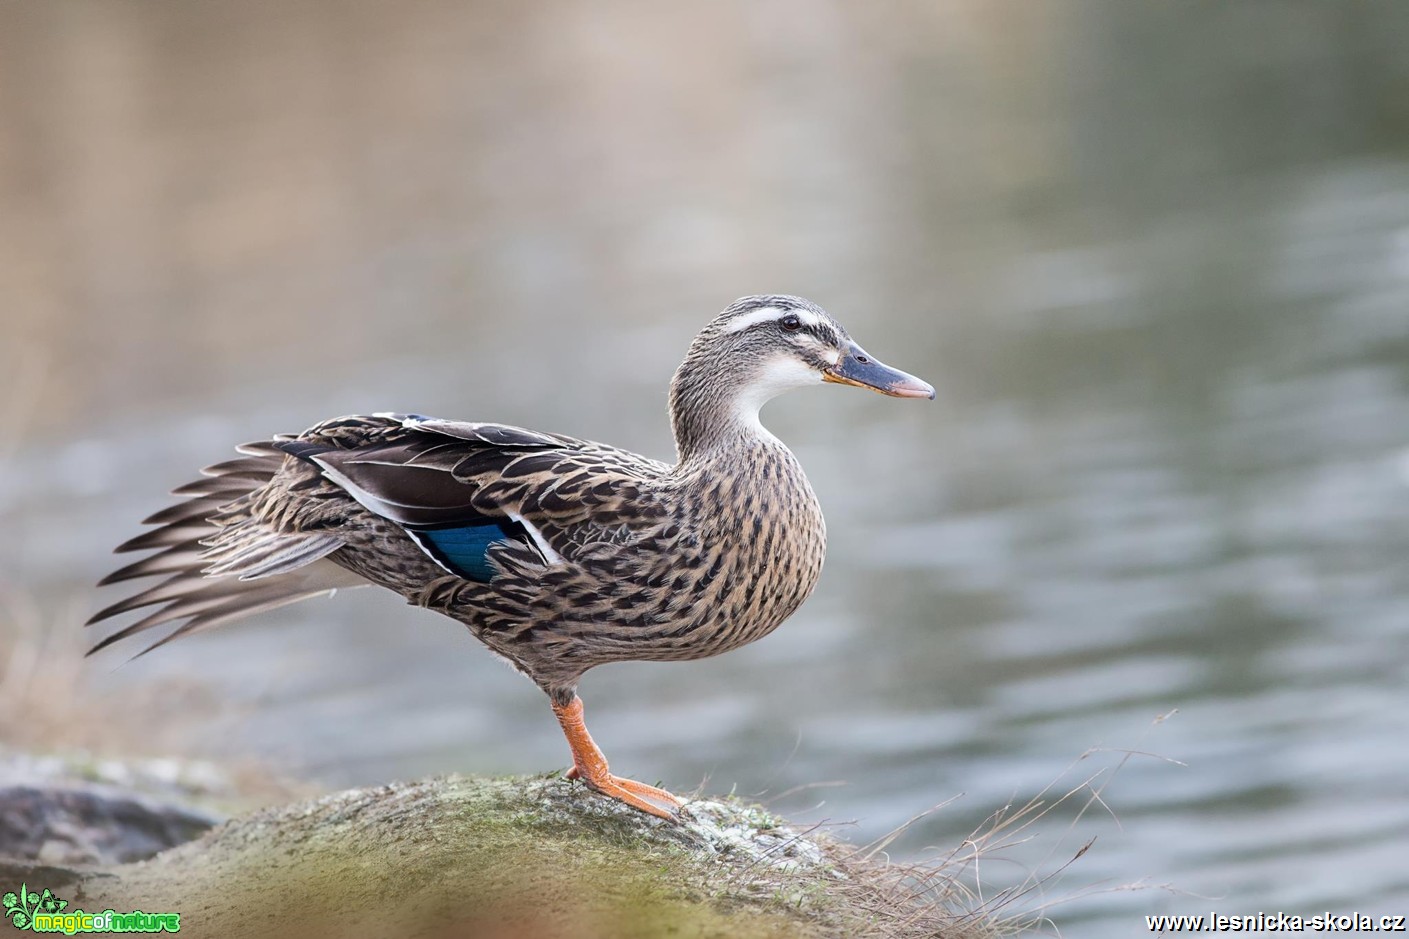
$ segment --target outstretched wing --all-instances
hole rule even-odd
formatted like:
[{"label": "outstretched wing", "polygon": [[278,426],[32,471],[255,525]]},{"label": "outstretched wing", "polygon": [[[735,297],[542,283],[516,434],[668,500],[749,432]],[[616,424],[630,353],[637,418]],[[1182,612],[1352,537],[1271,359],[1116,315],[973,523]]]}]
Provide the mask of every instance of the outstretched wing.
[{"label": "outstretched wing", "polygon": [[157,606],[135,622],[105,638],[90,650],[90,654],[129,636],[164,624],[179,623],[178,627],[143,651],[149,651],[181,636],[310,597],[329,594],[339,588],[366,585],[366,581],[324,558],[341,547],[342,541],[330,531],[273,526],[258,516],[256,494],[279,488],[276,482],[287,459],[274,440],[241,445],[243,457],[205,468],[203,478],[174,491],[185,499],[147,518],[145,523],[160,526],[119,545],[117,552],[156,551],[104,577],[100,585],[158,576],[165,579],[101,610],[87,621],[89,625],[135,610]]},{"label": "outstretched wing", "polygon": [[611,556],[662,513],[655,485],[670,467],[616,448],[500,424],[451,422],[415,416],[384,414],[328,420],[299,435],[242,446],[244,457],[207,468],[205,478],[175,491],[186,499],[146,519],[158,527],[123,544],[117,551],[156,551],[106,577],[103,584],[162,575],[164,580],[96,613],[90,624],[149,606],[157,609],[98,643],[92,651],[156,626],[176,622],[177,628],[149,648],[259,611],[368,582],[335,562],[338,551],[357,538],[366,519],[350,499],[403,529],[425,554],[451,574],[486,583],[510,570],[527,579],[556,565]]},{"label": "outstretched wing", "polygon": [[318,466],[322,475],[371,512],[400,525],[432,559],[448,571],[480,582],[492,580],[500,566],[520,570],[589,560],[626,543],[665,512],[656,496],[656,483],[670,470],[667,465],[621,450],[564,436],[545,434],[501,424],[457,422],[407,416],[400,431],[375,442],[349,448],[311,434],[278,444],[284,451]]}]

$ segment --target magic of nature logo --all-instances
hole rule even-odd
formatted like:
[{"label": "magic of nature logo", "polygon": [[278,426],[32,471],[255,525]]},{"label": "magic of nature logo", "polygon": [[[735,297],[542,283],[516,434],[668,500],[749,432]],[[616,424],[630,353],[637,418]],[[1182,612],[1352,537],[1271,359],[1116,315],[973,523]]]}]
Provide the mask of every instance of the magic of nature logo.
[{"label": "magic of nature logo", "polygon": [[39,892],[30,891],[25,883],[17,891],[6,891],[0,899],[4,908],[3,915],[17,929],[43,933],[60,933],[70,936],[79,933],[131,933],[178,932],[180,915],[176,913],[147,913],[140,910],[122,914],[111,909],[96,913],[88,913],[80,909],[67,913],[68,902],[60,898],[47,888]]}]

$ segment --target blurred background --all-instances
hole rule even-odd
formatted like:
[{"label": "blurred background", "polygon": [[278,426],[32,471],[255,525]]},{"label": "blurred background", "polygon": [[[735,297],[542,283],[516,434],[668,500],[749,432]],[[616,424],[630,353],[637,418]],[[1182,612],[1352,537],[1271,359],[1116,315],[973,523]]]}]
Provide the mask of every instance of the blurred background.
[{"label": "blurred background", "polygon": [[233,445],[344,413],[393,409],[525,424],[671,457],[665,386],[695,330],[738,294],[788,291],[818,300],[880,359],[933,381],[938,403],[901,402],[831,387],[774,402],[764,419],[800,456],[827,511],[832,547],[818,594],[772,638],[714,661],[603,667],[582,685],[595,733],[621,774],[767,798],[776,809],[865,843],[945,799],[889,849],[900,860],[947,854],[998,809],[1095,781],[1105,806],[1075,795],[980,870],[989,893],[1056,869],[1093,836],[1091,851],[1025,898],[1071,935],[1125,936],[1156,912],[1404,912],[1409,899],[1406,699],[1409,653],[1409,5],[1393,3],[761,3],[193,2],[67,0],[0,5],[0,537],[0,600],[7,698],[0,738],[253,760],[337,787],[442,772],[534,772],[564,766],[567,752],[539,690],[492,659],[456,624],[371,591],[291,607],[124,664],[121,651],[78,665],[84,617],[117,595],[92,589],[140,518]]}]

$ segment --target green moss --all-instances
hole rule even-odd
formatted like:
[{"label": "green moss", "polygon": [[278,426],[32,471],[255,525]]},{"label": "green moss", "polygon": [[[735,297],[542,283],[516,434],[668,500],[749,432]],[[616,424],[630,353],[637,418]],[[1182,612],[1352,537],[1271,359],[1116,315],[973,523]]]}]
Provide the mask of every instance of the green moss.
[{"label": "green moss", "polygon": [[183,934],[229,937],[297,936],[498,937],[772,937],[893,935],[866,925],[884,899],[878,892],[863,897],[837,850],[782,828],[778,819],[756,807],[730,802],[691,802],[694,821],[680,825],[648,817],[560,778],[478,779],[452,777],[348,792],[253,813],[230,821],[193,842],[144,863],[121,867],[85,881],[82,908],[181,912]]}]

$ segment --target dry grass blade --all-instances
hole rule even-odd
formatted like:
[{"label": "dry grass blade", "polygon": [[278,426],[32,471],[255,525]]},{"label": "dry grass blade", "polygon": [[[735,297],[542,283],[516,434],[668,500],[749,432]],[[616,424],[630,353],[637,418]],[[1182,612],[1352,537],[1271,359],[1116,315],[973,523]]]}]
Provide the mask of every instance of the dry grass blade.
[{"label": "dry grass blade", "polygon": [[[853,933],[858,936],[913,937],[968,937],[1009,935],[1037,930],[1057,930],[1049,913],[1057,906],[1101,892],[1144,889],[1159,885],[1140,883],[1090,885],[1049,899],[1070,871],[1096,844],[1096,837],[1090,834],[1074,847],[1065,847],[1070,836],[1079,831],[1091,807],[1098,806],[1119,823],[1106,798],[1108,786],[1133,757],[1145,757],[1182,766],[1177,761],[1140,749],[1093,748],[1082,753],[1040,792],[1023,802],[1011,802],[998,808],[955,846],[924,861],[904,863],[891,862],[885,852],[924,819],[953,803],[959,796],[951,797],[864,846],[841,850],[839,868],[846,878],[840,889],[855,890],[854,904],[872,914],[866,928]],[[1040,836],[1037,826],[1061,812],[1067,823],[1065,830],[1035,864],[1022,863],[1014,856],[1019,848],[1032,845]],[[1073,783],[1064,782],[1078,766],[1097,753],[1120,753],[1115,764],[1094,770]],[[993,890],[991,885],[1000,879],[988,872],[993,865],[1015,865],[1025,872],[1019,879]],[[1171,715],[1157,717],[1150,726],[1157,726]]]},{"label": "dry grass blade", "polygon": [[964,795],[959,793],[912,817],[904,823],[888,833],[859,849],[861,853],[860,857],[861,861],[869,861],[882,852],[920,821],[934,813],[952,804]]},{"label": "dry grass blade", "polygon": [[[76,598],[51,611],[43,611],[27,591],[0,584],[0,750],[9,748],[41,756],[60,756],[67,762],[94,767],[116,761],[168,760],[170,754],[189,752],[192,740],[207,736],[202,729],[230,714],[230,704],[217,698],[208,686],[196,680],[171,679],[116,688],[94,680],[92,661],[84,659],[87,638],[80,625],[86,614],[86,598]],[[218,773],[230,785],[230,805],[258,805],[309,793],[310,787],[291,783],[251,760],[237,760],[225,764]]]}]

